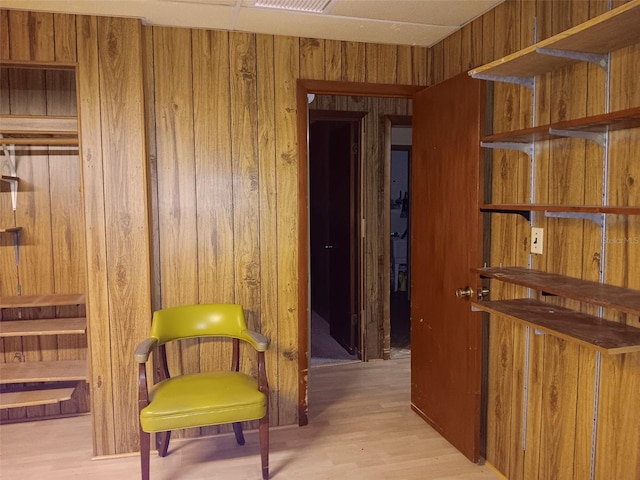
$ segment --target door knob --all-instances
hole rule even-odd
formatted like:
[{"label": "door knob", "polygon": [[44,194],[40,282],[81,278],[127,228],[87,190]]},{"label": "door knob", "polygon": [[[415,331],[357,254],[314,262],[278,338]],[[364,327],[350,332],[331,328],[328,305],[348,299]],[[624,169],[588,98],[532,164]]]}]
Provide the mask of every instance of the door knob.
[{"label": "door knob", "polygon": [[459,298],[463,298],[467,299],[471,298],[473,294],[473,289],[469,286],[465,286],[467,287],[456,289],[456,297]]}]

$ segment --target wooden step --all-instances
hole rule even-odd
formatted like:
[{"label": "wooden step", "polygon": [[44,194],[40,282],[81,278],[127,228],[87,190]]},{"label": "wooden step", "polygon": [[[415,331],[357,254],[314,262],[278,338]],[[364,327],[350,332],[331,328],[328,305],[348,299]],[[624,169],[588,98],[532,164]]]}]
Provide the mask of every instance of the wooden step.
[{"label": "wooden step", "polygon": [[70,387],[66,388],[60,388],[2,393],[0,395],[0,409],[23,407],[49,404],[53,404],[70,399],[76,387]]},{"label": "wooden step", "polygon": [[0,384],[39,382],[72,381],[86,380],[88,376],[87,360],[62,360],[60,361],[20,362],[4,363],[0,365]]},{"label": "wooden step", "polygon": [[85,304],[85,294],[50,294],[48,295],[34,295],[12,296],[4,296],[0,297],[0,308],[41,307],[79,305]]},{"label": "wooden step", "polygon": [[74,318],[60,318],[48,319],[26,320],[8,320],[0,321],[0,337],[12,337],[29,336],[52,335],[82,334],[86,333],[86,317],[76,317]]}]

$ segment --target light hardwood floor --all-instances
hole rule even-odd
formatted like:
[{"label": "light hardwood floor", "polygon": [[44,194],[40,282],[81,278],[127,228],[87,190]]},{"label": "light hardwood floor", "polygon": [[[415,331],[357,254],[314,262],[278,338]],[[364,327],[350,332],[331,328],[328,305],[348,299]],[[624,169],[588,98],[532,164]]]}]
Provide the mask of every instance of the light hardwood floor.
[{"label": "light hardwood floor", "polygon": [[[405,358],[382,362],[354,363],[312,368],[310,376],[310,425],[301,428],[291,427],[273,428],[271,432],[270,478],[280,480],[405,480],[454,479],[477,480],[498,478],[489,468],[472,464],[414,413],[409,407],[410,359]],[[139,461],[137,456],[92,460],[90,416],[78,416],[73,418],[5,425],[0,427],[0,476],[3,480],[114,479],[139,479]],[[153,455],[151,460],[151,476],[153,480],[211,479],[230,480],[258,480],[260,476],[257,432],[247,432],[245,447],[237,446],[232,435],[175,441],[170,446],[169,455],[163,459]]]}]

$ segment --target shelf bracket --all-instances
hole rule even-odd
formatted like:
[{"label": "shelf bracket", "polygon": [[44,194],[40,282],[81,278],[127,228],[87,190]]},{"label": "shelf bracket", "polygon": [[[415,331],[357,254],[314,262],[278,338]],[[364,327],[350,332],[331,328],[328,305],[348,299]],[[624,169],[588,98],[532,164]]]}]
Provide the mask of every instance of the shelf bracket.
[{"label": "shelf bracket", "polygon": [[567,130],[551,128],[549,130],[549,134],[556,135],[566,137],[578,138],[583,139],[590,140],[598,144],[602,147],[604,147],[606,142],[606,134],[603,132],[593,132],[574,130]]},{"label": "shelf bracket", "polygon": [[588,220],[593,222],[600,227],[603,227],[604,223],[604,214],[600,213],[574,212],[557,212],[545,211],[545,217],[577,219]]},{"label": "shelf bracket", "polygon": [[588,62],[597,65],[605,70],[608,68],[608,54],[602,54],[583,52],[546,48],[537,48],[535,52],[545,55],[572,59],[579,61]]},{"label": "shelf bracket", "polygon": [[2,181],[9,183],[10,187],[12,204],[12,208],[15,213],[17,206],[18,178],[13,176],[5,176],[3,175],[0,179]]},{"label": "shelf bracket", "polygon": [[531,220],[531,210],[523,210],[501,209],[488,209],[482,208],[480,209],[482,212],[495,213],[512,214],[516,214],[521,216],[525,219],[530,222]]},{"label": "shelf bracket", "polygon": [[533,155],[533,146],[531,143],[511,142],[481,142],[481,146],[487,148],[497,149],[501,149],[518,150],[525,153],[530,157],[534,156]]},{"label": "shelf bracket", "polygon": [[[6,182],[10,183],[12,204],[13,211],[16,211],[17,203],[17,186],[18,188],[15,154],[15,144],[4,145],[3,143],[2,148],[4,153],[8,160],[9,165],[10,169],[10,178],[1,178]],[[5,137],[0,133],[0,139]]]},{"label": "shelf bracket", "polygon": [[535,77],[522,77],[516,76],[496,75],[492,75],[479,73],[475,73],[471,75],[474,78],[490,81],[496,81],[515,84],[523,85],[529,89],[534,90],[535,86]]}]

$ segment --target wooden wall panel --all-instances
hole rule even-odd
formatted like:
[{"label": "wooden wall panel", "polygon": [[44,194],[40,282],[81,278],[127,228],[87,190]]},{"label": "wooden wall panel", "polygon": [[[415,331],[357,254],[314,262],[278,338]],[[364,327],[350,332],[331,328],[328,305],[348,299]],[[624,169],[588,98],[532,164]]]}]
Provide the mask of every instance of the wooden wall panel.
[{"label": "wooden wall panel", "polygon": [[277,246],[278,276],[278,334],[277,341],[279,352],[278,379],[274,387],[278,390],[279,416],[279,424],[292,424],[297,420],[298,396],[298,334],[297,321],[298,309],[306,307],[298,305],[298,206],[297,202],[298,188],[298,171],[296,119],[296,81],[299,69],[299,46],[293,37],[274,37],[274,81],[278,87],[275,92],[275,132],[276,136],[277,222],[278,242]]},{"label": "wooden wall panel", "polygon": [[279,383],[280,343],[273,340],[278,338],[279,321],[278,304],[274,299],[278,298],[278,281],[279,273],[277,256],[266,252],[278,252],[277,205],[278,190],[277,185],[276,140],[274,135],[276,124],[275,98],[276,92],[274,57],[274,37],[266,35],[256,35],[258,84],[257,91],[258,117],[258,152],[260,219],[260,267],[261,283],[260,306],[260,318],[256,327],[272,341],[266,356],[270,386],[270,423],[279,424],[279,392],[281,387]]},{"label": "wooden wall panel", "polygon": [[94,452],[99,455],[116,452],[113,385],[111,378],[112,357],[117,354],[111,347],[107,266],[107,233],[105,215],[105,199],[103,195],[105,178],[102,166],[104,162],[100,105],[96,100],[100,93],[100,75],[97,18],[81,16],[75,21],[79,40],[77,44],[78,64],[78,101],[81,114],[79,123],[83,181],[87,264],[87,297],[88,333],[90,345],[91,390],[91,410],[94,420],[93,442]]},{"label": "wooden wall panel", "polygon": [[[231,146],[227,140],[230,136],[230,126],[229,121],[231,109],[230,94],[229,42],[227,33],[201,30],[193,30],[192,35],[193,62],[194,134],[197,204],[197,234],[198,298],[201,303],[223,303],[235,301],[235,292],[233,214],[233,176]],[[231,353],[230,345],[217,341],[211,341],[200,344],[200,369],[212,369],[223,362],[228,363]],[[210,95],[213,90],[217,95]]]},{"label": "wooden wall panel", "polygon": [[300,38],[300,78],[307,79],[325,79],[325,41],[323,40],[311,38]]},{"label": "wooden wall panel", "polygon": [[[162,287],[162,307],[198,303],[198,257],[196,169],[194,154],[194,118],[191,53],[191,30],[157,27],[153,29],[154,53],[154,89],[156,120],[156,155],[158,207],[160,246],[159,271]],[[198,340],[188,340],[178,344],[172,343],[167,346],[169,369],[173,374],[198,372],[200,368],[200,345]],[[193,429],[182,433],[190,436],[197,434]],[[164,72],[173,72],[170,76]]]},{"label": "wooden wall panel", "polygon": [[[132,357],[136,344],[148,335],[148,319],[150,315],[150,261],[146,177],[143,96],[142,83],[141,26],[139,21],[127,19],[98,18],[98,52],[100,88],[100,98],[104,184],[104,192],[86,192],[87,195],[103,194],[105,228],[107,232],[106,261],[110,335],[110,344],[97,346],[90,338],[92,348],[106,348],[112,351],[111,364],[107,369],[108,376],[104,381],[92,370],[92,380],[97,383],[108,381],[113,382],[113,395],[115,452],[135,451],[138,447],[138,430],[132,420],[138,415],[136,402],[121,399],[135,399],[137,394],[137,380],[132,372]],[[102,419],[94,416],[94,423],[100,426]],[[103,455],[112,452],[96,452]],[[90,308],[93,299],[89,298]]]}]

